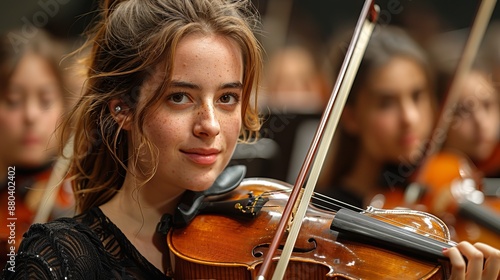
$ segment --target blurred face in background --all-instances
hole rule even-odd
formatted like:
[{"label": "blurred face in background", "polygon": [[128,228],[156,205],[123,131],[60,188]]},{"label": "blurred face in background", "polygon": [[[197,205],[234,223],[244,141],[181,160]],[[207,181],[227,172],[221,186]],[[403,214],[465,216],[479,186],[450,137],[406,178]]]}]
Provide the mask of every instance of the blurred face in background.
[{"label": "blurred face in background", "polygon": [[10,165],[17,165],[25,167],[36,167],[51,160],[57,152],[57,140],[54,134],[58,121],[63,112],[63,95],[59,80],[47,61],[38,55],[27,53],[21,58],[13,72],[8,85],[0,100],[0,124],[2,151],[3,161]]},{"label": "blurred face in background", "polygon": [[490,156],[498,141],[500,126],[500,113],[498,97],[498,93],[495,89],[493,83],[483,74],[474,70],[465,78],[454,115],[454,119],[448,132],[448,136],[445,143],[446,147],[459,150],[475,161],[481,161],[485,160]]},{"label": "blurred face in background", "polygon": [[267,67],[266,82],[267,95],[264,96],[268,106],[275,109],[288,110],[292,112],[311,113],[320,112],[326,103],[326,99],[324,95],[325,87],[325,83],[317,66],[313,56],[307,49],[298,47],[288,47],[281,50],[272,57]]},{"label": "blurred face in background", "polygon": [[343,115],[348,116],[347,127],[359,137],[362,151],[374,159],[381,162],[398,162],[402,160],[413,162],[423,151],[423,145],[428,138],[432,129],[433,111],[428,79],[424,70],[419,64],[408,58],[399,56],[395,56],[382,66],[374,69],[359,93],[353,105],[349,106],[348,113]]}]

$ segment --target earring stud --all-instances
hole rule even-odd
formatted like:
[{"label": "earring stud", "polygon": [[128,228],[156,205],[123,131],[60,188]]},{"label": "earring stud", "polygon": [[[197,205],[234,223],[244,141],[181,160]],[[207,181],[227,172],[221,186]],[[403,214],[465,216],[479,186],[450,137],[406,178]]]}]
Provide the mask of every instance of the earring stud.
[{"label": "earring stud", "polygon": [[121,112],[122,109],[121,106],[117,105],[115,108],[115,113],[117,113]]}]

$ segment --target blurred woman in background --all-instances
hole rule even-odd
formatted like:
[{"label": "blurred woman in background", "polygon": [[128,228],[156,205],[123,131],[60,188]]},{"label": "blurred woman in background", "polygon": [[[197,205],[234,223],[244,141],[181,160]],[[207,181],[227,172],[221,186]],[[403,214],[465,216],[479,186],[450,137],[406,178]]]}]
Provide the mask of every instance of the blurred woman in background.
[{"label": "blurred woman in background", "polygon": [[334,141],[336,145],[332,151],[328,169],[330,174],[327,179],[322,178],[323,185],[319,191],[327,195],[356,207],[363,208],[373,203],[372,199],[378,194],[399,186],[403,187],[413,172],[423,153],[433,125],[434,111],[434,85],[432,72],[426,54],[403,30],[389,26],[378,26],[370,40],[347,101]]},{"label": "blurred woman in background", "polygon": [[[24,232],[30,225],[39,207],[45,207],[46,201],[41,201],[45,191],[53,191],[53,186],[47,186],[47,181],[51,175],[52,169],[59,147],[59,138],[54,133],[59,120],[68,107],[70,100],[66,85],[66,79],[60,64],[65,49],[62,44],[54,40],[42,30],[38,30],[31,36],[21,43],[14,46],[9,35],[14,33],[4,34],[0,40],[0,128],[2,132],[0,139],[0,159],[2,176],[0,180],[1,200],[5,208],[1,209],[2,216],[6,215],[7,208],[8,186],[15,187],[16,219],[16,237],[20,240]],[[72,215],[73,198],[71,188],[68,184],[63,182],[57,193],[56,202],[51,210],[51,218]],[[9,234],[6,229],[2,229],[1,242],[5,242]],[[1,257],[6,257],[6,246],[0,246]],[[8,169],[15,175],[12,179],[7,179]]]}]

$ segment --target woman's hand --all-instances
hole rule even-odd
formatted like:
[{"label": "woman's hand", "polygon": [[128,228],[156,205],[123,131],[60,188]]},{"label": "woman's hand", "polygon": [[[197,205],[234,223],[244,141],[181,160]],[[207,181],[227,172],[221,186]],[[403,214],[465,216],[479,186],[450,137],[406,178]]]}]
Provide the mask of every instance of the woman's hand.
[{"label": "woman's hand", "polygon": [[[470,280],[493,280],[500,279],[499,275],[500,269],[500,251],[490,246],[483,243],[476,243],[473,245],[468,242],[460,242],[457,246],[443,251],[445,256],[449,257],[452,267],[451,275],[450,279],[456,280],[461,280],[465,279]],[[466,258],[468,263],[466,264],[464,257]]]}]

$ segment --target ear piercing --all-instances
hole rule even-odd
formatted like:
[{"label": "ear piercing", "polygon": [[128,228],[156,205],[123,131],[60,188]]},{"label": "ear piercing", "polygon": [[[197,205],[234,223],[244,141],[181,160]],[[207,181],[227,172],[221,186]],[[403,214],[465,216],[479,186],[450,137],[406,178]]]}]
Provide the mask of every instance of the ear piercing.
[{"label": "ear piercing", "polygon": [[118,105],[114,108],[115,112],[116,113],[120,113],[122,109],[121,106]]}]

